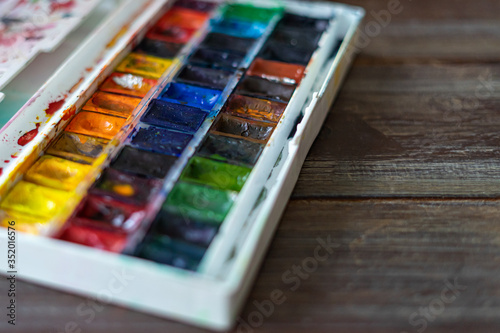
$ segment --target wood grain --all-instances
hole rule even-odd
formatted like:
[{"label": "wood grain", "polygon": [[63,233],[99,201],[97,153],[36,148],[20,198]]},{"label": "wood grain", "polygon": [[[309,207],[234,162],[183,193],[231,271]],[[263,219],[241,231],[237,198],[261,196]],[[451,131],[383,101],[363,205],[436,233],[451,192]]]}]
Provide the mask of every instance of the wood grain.
[{"label": "wood grain", "polygon": [[[428,323],[427,332],[459,332],[456,325],[459,321],[462,331],[493,332],[500,326],[500,286],[496,278],[500,272],[500,225],[497,220],[500,213],[499,200],[368,200],[293,200],[289,206],[241,318],[248,322],[252,312],[257,311],[254,302],[268,300],[272,291],[276,289],[282,290],[286,298],[260,326],[251,328],[257,332],[416,332],[417,327],[409,325],[409,316],[439,299],[447,281],[455,281],[463,287],[458,296]],[[19,315],[22,332],[57,332],[67,321],[75,321],[83,331],[108,333],[121,332],[126,328],[128,332],[148,331],[153,332],[204,332],[201,330],[112,306],[104,306],[89,325],[75,312],[84,299],[21,282],[19,290],[21,309]],[[282,278],[295,265],[301,265],[310,257],[314,257],[319,238],[337,244],[332,253],[303,279],[295,290],[296,283]],[[0,329],[6,329],[1,322]]]},{"label": "wood grain", "polygon": [[[458,321],[466,326],[475,327],[474,332],[483,332],[500,324],[498,316],[500,309],[500,287],[493,277],[500,272],[500,227],[496,220],[500,209],[498,200],[294,200],[290,204],[250,299],[261,301],[275,288],[286,290],[287,301],[278,308],[269,321],[273,324],[263,326],[265,333],[278,327],[283,331],[302,332],[306,331],[355,332],[386,332],[417,331],[408,321],[412,313],[438,299],[447,279],[456,279],[467,288],[432,322],[428,321],[428,332],[452,331]],[[294,265],[299,265],[308,257],[313,256],[318,237],[326,240],[327,236],[340,245],[333,254],[304,280],[296,291],[288,290],[294,285],[283,282],[283,274]],[[246,318],[255,309],[255,305],[248,305],[242,317]]]},{"label": "wood grain", "polygon": [[358,66],[354,68],[308,157],[294,193],[295,198],[344,196],[383,197],[395,196],[410,197],[415,196],[426,197],[459,196],[494,197],[500,195],[500,117],[497,110],[500,106],[500,65],[459,66],[455,65],[420,65],[398,65]]},{"label": "wood grain", "polygon": [[[282,290],[286,298],[259,327],[238,327],[233,332],[374,332],[378,333],[425,332],[500,332],[500,223],[500,117],[497,110],[500,106],[500,2],[493,0],[400,0],[403,8],[361,51],[323,129],[310,152],[292,198],[240,319],[249,322],[256,309],[255,303],[267,300],[274,289]],[[95,317],[89,324],[76,314],[76,308],[86,299],[25,283],[19,282],[19,325],[14,332],[62,333],[66,324],[74,320],[81,332],[206,332],[196,328],[113,306],[101,306]],[[313,257],[319,240],[328,238],[339,246],[291,291],[297,280],[289,281],[288,271]],[[453,300],[424,322],[418,312],[439,305],[446,282],[455,280],[464,287]],[[374,14],[386,9],[390,0],[350,0],[345,2],[367,8],[366,24],[375,21]],[[0,332],[13,332],[1,319]],[[0,295],[6,295],[5,284],[0,284]]]}]

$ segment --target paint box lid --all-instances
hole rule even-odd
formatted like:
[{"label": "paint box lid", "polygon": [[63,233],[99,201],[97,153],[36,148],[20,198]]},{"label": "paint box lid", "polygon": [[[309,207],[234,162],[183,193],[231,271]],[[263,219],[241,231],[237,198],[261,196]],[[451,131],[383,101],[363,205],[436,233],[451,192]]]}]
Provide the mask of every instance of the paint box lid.
[{"label": "paint box lid", "polygon": [[81,22],[100,1],[94,0],[81,0],[62,2],[44,0],[35,2],[31,1],[5,0],[0,3],[0,18],[3,24],[2,33],[0,40],[0,91],[40,53],[54,51],[60,44]]}]

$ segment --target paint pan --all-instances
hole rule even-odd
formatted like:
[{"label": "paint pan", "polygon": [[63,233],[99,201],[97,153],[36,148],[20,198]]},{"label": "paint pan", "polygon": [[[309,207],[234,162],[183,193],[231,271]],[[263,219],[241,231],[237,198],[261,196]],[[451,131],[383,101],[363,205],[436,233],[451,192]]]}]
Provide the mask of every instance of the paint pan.
[{"label": "paint pan", "polygon": [[330,24],[331,18],[327,19],[322,19],[305,16],[298,15],[290,13],[285,13],[282,19],[279,24],[279,27],[286,27],[300,29],[312,29],[323,32],[328,28]]},{"label": "paint pan", "polygon": [[71,194],[65,191],[50,188],[24,181],[19,181],[7,195],[0,205],[0,208],[7,211],[11,211],[36,217],[47,218],[54,218],[71,196]]},{"label": "paint pan", "polygon": [[215,2],[202,1],[194,0],[180,0],[176,1],[175,6],[190,9],[197,11],[208,13],[216,8],[218,4]]},{"label": "paint pan", "polygon": [[127,118],[131,116],[134,110],[139,104],[142,100],[138,98],[120,95],[102,92],[96,92],[87,102],[82,109],[88,111],[97,112],[120,117]]},{"label": "paint pan", "polygon": [[112,73],[104,82],[99,89],[100,91],[131,96],[143,98],[152,88],[156,85],[157,81],[153,79],[144,78],[140,76],[130,74],[120,73]]},{"label": "paint pan", "polygon": [[254,44],[256,40],[245,38],[235,37],[217,33],[209,33],[201,45],[202,47],[214,49],[224,51],[230,52],[242,55],[246,55]]},{"label": "paint pan", "polygon": [[243,139],[217,135],[209,134],[201,146],[197,154],[197,155],[217,160],[234,164],[241,164],[251,166],[255,165],[263,149],[263,145]]},{"label": "paint pan", "polygon": [[224,34],[236,37],[256,39],[262,36],[265,31],[267,27],[267,24],[256,22],[250,22],[232,19],[225,19],[217,22],[213,24],[212,31],[218,33]]},{"label": "paint pan", "polygon": [[206,248],[173,239],[167,236],[152,236],[145,241],[139,248],[135,255],[141,258],[154,261],[155,262],[172,266],[177,268],[189,270],[196,270],[202,258],[206,251]]},{"label": "paint pan", "polygon": [[234,70],[239,68],[244,58],[243,56],[225,51],[223,51],[207,48],[199,48],[193,55],[189,60],[192,64],[202,65],[206,67],[222,68],[223,69],[225,68]]},{"label": "paint pan", "polygon": [[287,106],[288,105],[284,103],[241,95],[233,94],[229,99],[223,109],[224,113],[240,117],[254,120],[274,122],[278,122],[280,119]]},{"label": "paint pan", "polygon": [[178,182],[170,193],[163,207],[167,213],[185,216],[190,219],[197,220],[206,223],[210,223],[218,225],[222,222],[229,211],[236,196],[236,192],[218,190],[210,187],[183,182]]},{"label": "paint pan", "polygon": [[[168,48],[172,53],[172,57],[175,55],[174,52],[175,49],[180,50],[179,45],[182,45],[188,43],[196,31],[197,30],[183,28],[178,26],[165,26],[161,27],[155,26],[145,35],[148,40],[158,40],[164,42],[173,44],[177,44],[177,46],[173,45],[168,46]],[[145,49],[143,52],[149,53]]]},{"label": "paint pan", "polygon": [[160,100],[154,100],[149,106],[141,121],[148,124],[163,127],[170,129],[189,133],[193,133],[197,131],[207,116],[207,113],[199,109],[185,105],[171,103]]},{"label": "paint pan", "polygon": [[117,170],[147,177],[158,178],[164,178],[177,160],[176,157],[142,150],[126,146],[123,149],[111,165],[111,167]]},{"label": "paint pan", "polygon": [[69,227],[66,228],[60,238],[61,239],[70,242],[87,246],[106,251],[119,253],[123,251],[127,243],[127,235],[122,232],[110,231],[99,228],[95,228],[79,225],[74,223],[70,223]]},{"label": "paint pan", "polygon": [[138,131],[133,137],[131,141],[131,145],[137,148],[167,155],[179,156],[193,138],[192,135],[171,130],[152,126],[141,126]]},{"label": "paint pan", "polygon": [[210,111],[216,104],[222,92],[219,90],[210,89],[181,83],[171,83],[167,88],[165,92],[161,97],[162,100],[205,110]]},{"label": "paint pan", "polygon": [[236,89],[236,92],[239,94],[252,96],[284,102],[288,102],[292,96],[295,90],[295,86],[274,82],[264,79],[250,76],[246,76],[239,84]]},{"label": "paint pan", "polygon": [[284,10],[280,7],[271,7],[267,8],[261,7],[257,7],[249,3],[247,4],[233,4],[226,6],[223,14],[225,19],[236,19],[248,21],[269,22],[277,14]]},{"label": "paint pan", "polygon": [[264,59],[282,62],[295,64],[307,66],[315,50],[307,49],[303,49],[299,47],[295,47],[285,44],[277,42],[271,42],[267,43],[263,50],[260,52],[259,57]]},{"label": "paint pan", "polygon": [[129,233],[135,231],[139,227],[144,216],[145,212],[143,207],[133,205],[123,202],[112,197],[89,194],[84,201],[73,220],[74,224],[103,229],[110,231],[119,231]]},{"label": "paint pan", "polygon": [[157,179],[153,179],[119,171],[112,168],[107,168],[91,190],[91,193],[113,197],[123,201],[128,201],[139,205],[143,205],[150,201],[159,191],[163,184]]},{"label": "paint pan", "polygon": [[61,158],[49,155],[44,155],[26,172],[25,177],[26,180],[40,185],[67,191],[73,191],[91,170],[90,166],[78,163]]},{"label": "paint pan", "polygon": [[209,88],[215,89],[222,90],[226,87],[234,73],[233,72],[217,69],[208,68],[192,65],[186,65],[182,70],[178,76],[176,81],[203,86]]},{"label": "paint pan", "polygon": [[68,132],[63,132],[46,151],[47,154],[61,157],[73,161],[81,163],[92,164],[97,157],[102,153],[109,141],[104,139]]},{"label": "paint pan", "polygon": [[147,55],[145,54],[131,53],[125,57],[125,58],[116,68],[117,71],[141,76],[155,79],[159,79],[163,74],[172,64],[171,60],[168,60],[157,57]]},{"label": "paint pan", "polygon": [[66,128],[66,131],[84,135],[93,136],[105,139],[110,139],[114,138],[126,121],[126,119],[93,112],[82,111],[77,114]]},{"label": "paint pan", "polygon": [[186,218],[185,216],[169,214],[163,210],[161,210],[157,217],[156,221],[154,222],[153,233],[155,234],[168,236],[173,239],[179,240],[207,248],[217,233],[218,229],[218,225],[204,223]]},{"label": "paint pan", "polygon": [[305,67],[301,65],[280,62],[268,60],[257,58],[252,64],[247,72],[247,75],[252,76],[260,77],[268,80],[281,82],[287,84],[300,84],[305,72]]},{"label": "paint pan", "polygon": [[20,232],[34,235],[38,235],[42,233],[46,228],[50,226],[50,219],[31,216],[13,211],[5,212],[0,211],[0,226],[4,228],[12,227],[12,221],[15,221],[15,228],[16,232]]},{"label": "paint pan", "polygon": [[[134,51],[137,54],[142,54],[156,57],[164,60],[174,58],[179,53],[183,46],[183,44],[169,42],[164,40],[163,38],[159,39],[154,39],[146,38],[140,43]],[[155,78],[159,78],[157,74],[155,74]],[[165,69],[162,70],[165,71]]]},{"label": "paint pan", "polygon": [[159,27],[163,27],[176,26],[187,29],[198,30],[202,28],[210,16],[206,13],[191,9],[187,8],[178,7],[174,7],[166,13],[162,18],[160,18],[156,25]]},{"label": "paint pan", "polygon": [[229,135],[238,138],[245,138],[260,143],[266,143],[269,139],[275,127],[275,124],[255,121],[245,119],[231,116],[222,113],[212,127],[211,131],[217,134]]},{"label": "paint pan", "polygon": [[322,31],[312,30],[304,30],[293,28],[288,28],[282,27],[282,28],[275,30],[271,37],[272,41],[293,47],[297,47],[302,49],[309,50],[313,51],[317,49],[318,43],[323,33]]},{"label": "paint pan", "polygon": [[200,157],[193,157],[185,169],[181,177],[183,181],[198,183],[202,185],[207,185],[217,189],[234,191],[239,192],[244,185],[251,171],[250,168],[245,167],[212,160]]}]

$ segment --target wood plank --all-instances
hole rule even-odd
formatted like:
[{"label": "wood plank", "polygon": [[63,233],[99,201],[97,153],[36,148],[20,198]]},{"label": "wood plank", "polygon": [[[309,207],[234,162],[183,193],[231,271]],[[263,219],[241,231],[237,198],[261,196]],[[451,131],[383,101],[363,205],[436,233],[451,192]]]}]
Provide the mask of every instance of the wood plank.
[{"label": "wood plank", "polygon": [[[433,321],[428,320],[428,332],[465,332],[467,327],[476,332],[491,331],[495,324],[499,326],[500,296],[500,284],[495,277],[500,272],[500,243],[498,218],[500,207],[498,200],[465,201],[461,200],[399,200],[391,201],[369,200],[346,201],[316,200],[295,200],[290,204],[242,317],[248,320],[250,313],[257,309],[252,300],[263,301],[276,288],[286,291],[287,301],[278,307],[259,332],[270,332],[273,328],[285,332],[315,331],[326,332],[416,332],[423,324],[413,326],[408,322],[411,314],[441,298],[441,293],[446,287],[444,280],[457,278],[458,283],[467,287]],[[284,274],[295,265],[304,265],[306,258],[313,257],[319,239],[329,238],[339,246],[328,259],[311,272],[309,277],[300,280],[300,287],[292,292],[295,283],[284,280]]]},{"label": "wood plank", "polygon": [[427,63],[433,64],[444,63],[491,63],[498,62],[500,55],[500,27],[499,20],[500,16],[499,3],[493,0],[467,1],[458,1],[448,0],[436,2],[431,0],[417,1],[405,0],[397,1],[400,5],[396,5],[395,10],[389,11],[394,1],[378,0],[348,0],[343,2],[365,8],[367,13],[364,24],[361,29],[363,37],[359,45],[362,51],[355,64],[404,64]]},{"label": "wood plank", "polygon": [[500,59],[500,25],[497,18],[496,22],[484,21],[469,21],[465,24],[460,20],[452,20],[443,22],[423,21],[402,22],[394,21],[386,27],[374,38],[366,38],[362,44],[360,41],[361,52],[355,61],[355,65],[411,64],[462,64],[497,63]]},{"label": "wood plank", "polygon": [[[437,21],[456,20],[462,20],[465,24],[473,20],[496,20],[500,14],[500,3],[494,0],[477,0],[473,1],[465,0],[442,0],[438,1],[432,0],[421,0],[417,1],[409,0],[399,0],[398,2],[403,9],[397,14],[392,16],[394,21],[398,20],[405,21],[411,20],[412,22],[416,20],[433,20]],[[345,3],[351,5],[363,7],[367,11],[368,17],[372,16],[372,11],[378,11],[388,8],[390,3],[395,2],[388,0],[328,0],[328,1]]]},{"label": "wood plank", "polygon": [[[256,332],[416,332],[423,324],[421,314],[415,317],[414,326],[409,323],[410,315],[434,304],[433,320],[428,319],[426,332],[493,332],[500,324],[500,283],[497,278],[500,273],[500,225],[497,220],[500,213],[500,200],[294,200],[290,203],[241,317]],[[19,328],[24,332],[60,332],[67,322],[74,321],[83,332],[111,333],[127,331],[168,332],[204,332],[198,329],[110,305],[98,306],[94,318],[87,323],[88,316],[79,316],[76,311],[85,299],[25,283],[19,283]],[[257,318],[255,301],[262,305],[276,288],[281,290],[286,298],[257,329]],[[466,289],[457,291],[456,297],[441,309],[439,302],[447,280],[455,282]],[[317,238],[334,243],[331,254],[320,250],[316,268],[313,259],[319,243]],[[309,273],[302,271],[304,278],[289,272],[295,266],[310,265]],[[7,328],[2,320],[0,327],[2,333]],[[0,284],[0,293],[5,293],[5,284]],[[453,294],[447,291],[446,296],[452,298]],[[238,332],[249,332],[241,327]]]},{"label": "wood plank", "polygon": [[402,196],[435,197],[447,196],[462,197],[497,197],[500,193],[500,119],[497,112],[500,107],[500,66],[415,65],[411,66],[392,65],[388,66],[358,66],[353,68],[323,128],[314,144],[306,161],[294,193],[294,198],[371,196],[382,197]]}]

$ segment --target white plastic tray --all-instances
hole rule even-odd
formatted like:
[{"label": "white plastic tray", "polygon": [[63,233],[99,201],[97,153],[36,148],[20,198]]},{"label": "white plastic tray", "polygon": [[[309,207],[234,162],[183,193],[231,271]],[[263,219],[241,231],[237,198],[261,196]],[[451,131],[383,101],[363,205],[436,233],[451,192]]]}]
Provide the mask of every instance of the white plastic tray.
[{"label": "white plastic tray", "polygon": [[[286,112],[231,212],[225,220],[217,237],[206,253],[199,272],[190,272],[133,257],[105,252],[91,248],[48,238],[23,234],[18,234],[18,277],[36,283],[161,316],[176,319],[199,326],[219,330],[227,330],[232,326],[250,288],[293,188],[308,151],[320,129],[352,60],[356,30],[365,13],[362,9],[338,4],[286,1],[288,8],[305,13],[323,12],[327,7],[336,13],[337,20],[323,40],[307,76],[295,94]],[[63,91],[71,83],[65,83],[68,67],[74,73],[95,60],[95,52],[87,54],[93,45],[100,46],[99,50],[106,49],[101,65],[86,78],[79,89],[87,96],[96,89],[99,72],[114,65],[130,39],[156,15],[163,1],[153,1],[152,5],[135,18],[127,33],[110,49],[105,48],[110,35],[97,34],[87,41],[88,45],[75,54],[58,72],[55,79],[60,86],[54,91]],[[106,24],[117,32],[127,20],[122,14]],[[330,57],[338,39],[343,41],[335,57]],[[28,105],[18,117],[34,116]],[[42,106],[54,98],[43,94],[33,103],[43,98]],[[6,244],[6,233],[0,233],[0,243]],[[6,246],[0,246],[0,256],[6,257]],[[75,96],[73,101],[67,100],[68,106],[83,97]],[[2,271],[6,271],[5,261],[0,263]],[[35,153],[35,143],[28,148]],[[258,195],[265,193],[257,205]],[[45,133],[50,136],[50,129],[44,129]],[[41,139],[36,144],[44,143],[46,139]],[[65,115],[63,107],[59,116]],[[133,11],[127,12],[133,18]],[[302,119],[298,125],[296,119]],[[296,125],[296,130],[290,138]]]}]

